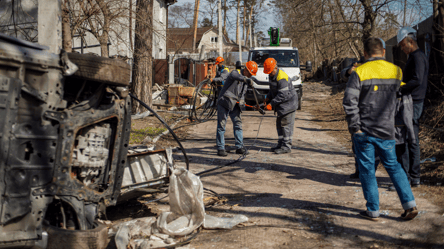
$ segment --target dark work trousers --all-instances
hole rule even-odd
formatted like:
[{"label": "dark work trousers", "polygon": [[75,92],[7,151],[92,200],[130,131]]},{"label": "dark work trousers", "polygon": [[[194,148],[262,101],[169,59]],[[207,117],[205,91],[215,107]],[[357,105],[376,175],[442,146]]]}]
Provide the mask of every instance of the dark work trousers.
[{"label": "dark work trousers", "polygon": [[291,149],[294,126],[296,110],[292,112],[281,116],[278,116],[276,120],[276,124],[278,136],[278,147],[286,148]]},{"label": "dark work trousers", "polygon": [[402,144],[398,144],[396,145],[396,149],[397,161],[399,162],[406,173],[408,177],[409,181],[411,181],[408,171],[409,171],[409,155],[407,145],[406,143]]},{"label": "dark work trousers", "polygon": [[[353,137],[352,140],[352,149],[355,159],[355,174],[358,174],[359,176],[359,168],[356,158],[355,147],[353,143]],[[374,167],[375,165],[375,171],[376,171],[379,164],[381,160],[380,159],[375,149],[375,162]]]},{"label": "dark work trousers", "polygon": [[[396,154],[400,157],[404,158],[409,157],[408,163],[405,162],[403,165],[408,177],[411,181],[419,184],[420,178],[420,156],[419,135],[418,137],[419,131],[419,119],[421,116],[423,109],[423,102],[417,102],[413,101],[413,127],[416,139],[416,142],[412,143],[407,141],[406,145],[406,149],[404,149],[404,154]],[[403,152],[401,149],[399,153]]]}]

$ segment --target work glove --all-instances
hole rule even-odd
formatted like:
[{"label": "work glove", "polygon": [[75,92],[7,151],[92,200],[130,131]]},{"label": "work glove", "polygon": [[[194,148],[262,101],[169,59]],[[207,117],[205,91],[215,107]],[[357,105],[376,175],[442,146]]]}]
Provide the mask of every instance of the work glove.
[{"label": "work glove", "polygon": [[245,80],[245,84],[246,82],[251,88],[255,88],[254,87],[252,79],[246,78]]}]

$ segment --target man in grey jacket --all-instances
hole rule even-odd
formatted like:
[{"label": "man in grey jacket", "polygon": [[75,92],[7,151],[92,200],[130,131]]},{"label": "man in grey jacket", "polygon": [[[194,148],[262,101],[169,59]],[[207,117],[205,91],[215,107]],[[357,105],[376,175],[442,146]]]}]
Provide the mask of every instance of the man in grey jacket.
[{"label": "man in grey jacket", "polygon": [[224,85],[219,94],[217,108],[217,126],[216,145],[217,143],[218,156],[227,156],[227,153],[225,149],[225,142],[224,138],[226,123],[229,115],[233,123],[233,126],[236,150],[236,154],[245,154],[246,152],[243,143],[243,136],[241,114],[241,109],[239,105],[239,102],[243,101],[247,88],[247,84],[252,85],[252,81],[249,78],[256,75],[258,66],[255,62],[251,61],[246,63],[245,69],[239,70],[233,70],[226,79]]},{"label": "man in grey jacket", "polygon": [[290,153],[291,149],[294,126],[295,118],[295,114],[298,107],[298,96],[287,74],[278,68],[276,60],[273,58],[267,58],[264,63],[264,73],[269,75],[269,80],[270,90],[264,102],[265,106],[270,103],[275,110],[278,116],[276,120],[276,125],[278,136],[278,143],[276,147],[271,148],[272,151],[277,154]]}]

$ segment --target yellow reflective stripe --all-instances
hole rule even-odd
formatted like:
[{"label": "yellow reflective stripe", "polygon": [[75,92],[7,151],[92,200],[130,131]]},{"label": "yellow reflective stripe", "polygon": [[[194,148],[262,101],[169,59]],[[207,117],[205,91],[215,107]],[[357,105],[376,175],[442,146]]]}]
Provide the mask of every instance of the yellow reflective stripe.
[{"label": "yellow reflective stripe", "polygon": [[289,78],[287,74],[283,71],[279,69],[279,71],[277,77],[277,81],[282,80],[280,79],[285,79],[287,82]]},{"label": "yellow reflective stripe", "polygon": [[224,70],[227,70],[227,72],[230,72],[229,69],[230,68],[224,67]]},{"label": "yellow reflective stripe", "polygon": [[393,79],[402,80],[402,73],[401,69],[397,66],[389,62],[382,60],[377,60],[375,61],[371,61],[367,62],[360,66],[356,68],[356,72],[360,78],[361,82],[366,80],[377,79]]},{"label": "yellow reflective stripe", "polygon": [[238,74],[241,74],[241,70],[239,69],[236,70],[240,73]]}]

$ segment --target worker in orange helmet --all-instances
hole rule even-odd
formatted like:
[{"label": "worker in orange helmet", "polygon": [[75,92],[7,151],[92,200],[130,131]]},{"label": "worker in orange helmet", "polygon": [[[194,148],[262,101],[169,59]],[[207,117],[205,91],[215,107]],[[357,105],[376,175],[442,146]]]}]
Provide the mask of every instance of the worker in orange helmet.
[{"label": "worker in orange helmet", "polygon": [[241,108],[239,103],[243,103],[246,91],[247,91],[248,85],[253,86],[253,84],[250,78],[251,77],[256,75],[258,68],[257,62],[249,61],[246,64],[244,69],[233,70],[228,76],[222,89],[219,94],[217,105],[217,132],[216,136],[217,152],[218,156],[227,156],[227,153],[225,149],[225,143],[224,138],[226,123],[229,115],[233,124],[233,126],[236,150],[236,154],[246,154],[247,152],[244,147],[243,142],[243,136],[241,114]]},{"label": "worker in orange helmet", "polygon": [[229,70],[228,67],[224,66],[223,61],[224,63],[224,61],[223,57],[220,56],[216,58],[215,66],[216,65],[217,65],[216,76],[212,81],[214,83],[216,83],[219,91],[222,89],[223,85],[229,74]]},{"label": "worker in orange helmet", "polygon": [[273,58],[269,58],[264,61],[264,73],[269,75],[269,83],[270,89],[264,102],[264,105],[271,104],[277,114],[276,126],[278,135],[278,143],[276,147],[272,147],[270,150],[277,154],[290,153],[291,151],[292,140],[295,118],[295,114],[298,107],[298,97],[291,80],[285,72],[278,68],[276,60]]}]

